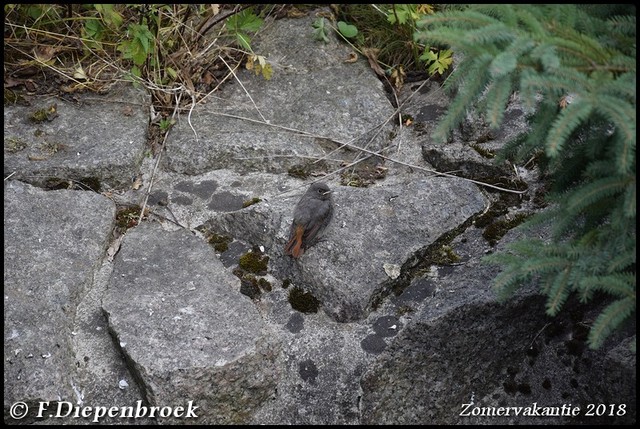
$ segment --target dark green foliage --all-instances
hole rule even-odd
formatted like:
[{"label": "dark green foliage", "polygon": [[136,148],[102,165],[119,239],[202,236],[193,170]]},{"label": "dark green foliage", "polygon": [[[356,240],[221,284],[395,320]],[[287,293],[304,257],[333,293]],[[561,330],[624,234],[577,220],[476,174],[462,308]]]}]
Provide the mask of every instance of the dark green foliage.
[{"label": "dark green foliage", "polygon": [[530,218],[524,226],[550,225],[551,237],[547,240],[522,240],[509,246],[508,251],[489,256],[486,261],[503,265],[504,270],[495,280],[494,288],[503,299],[509,296],[525,281],[538,280],[547,299],[547,313],[552,316],[558,313],[569,296],[574,292],[584,302],[591,300],[597,290],[611,296],[610,302],[591,326],[588,343],[594,348],[601,346],[609,334],[635,313],[636,217],[636,27],[635,6],[629,5],[471,5],[428,16],[421,20],[416,38],[426,43],[450,46],[461,57],[445,87],[456,92],[451,107],[434,132],[435,139],[446,141],[451,131],[472,107],[481,113],[494,129],[502,124],[505,107],[515,92],[527,112],[530,128],[528,133],[507,144],[497,159],[525,162],[535,155],[549,183],[548,209]]}]

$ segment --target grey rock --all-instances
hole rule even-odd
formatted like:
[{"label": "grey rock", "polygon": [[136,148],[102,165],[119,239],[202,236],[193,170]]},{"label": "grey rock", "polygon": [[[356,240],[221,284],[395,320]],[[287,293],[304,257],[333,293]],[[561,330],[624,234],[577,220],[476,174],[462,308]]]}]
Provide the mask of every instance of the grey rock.
[{"label": "grey rock", "polygon": [[[290,332],[285,328],[281,329],[283,351],[277,362],[281,372],[281,376],[276,393],[271,401],[267,401],[254,415],[251,424],[359,424],[359,412],[358,412],[360,392],[358,381],[373,356],[365,352],[360,345],[360,341],[366,334],[367,328],[355,323],[351,324],[336,323],[321,313],[309,315],[297,313],[304,319],[304,328],[296,332]],[[284,290],[278,290],[263,299],[265,306],[275,312],[267,311],[265,315],[266,319],[275,322],[274,315],[284,325],[291,316],[292,311],[287,305]]]},{"label": "grey rock", "polygon": [[108,317],[109,327],[143,390],[144,397],[149,404],[161,406],[186,406],[186,397],[198,406],[198,423],[245,423],[252,412],[272,394],[278,373],[273,363],[279,349],[265,339],[265,327],[251,301],[239,293],[239,280],[226,271],[211,248],[204,242],[185,231],[165,232],[156,224],[146,223],[128,232],[114,263],[114,269],[103,306]]},{"label": "grey rock", "polygon": [[14,401],[23,401],[33,406],[39,401],[69,401],[75,404],[77,400],[75,373],[76,361],[71,339],[76,308],[82,296],[90,286],[105,250],[114,222],[115,206],[109,199],[95,193],[63,190],[47,192],[17,181],[11,181],[5,185],[4,204],[4,324],[5,328],[4,357],[4,397],[5,411]]},{"label": "grey rock", "polygon": [[368,188],[343,187],[331,183],[335,207],[334,215],[321,240],[297,261],[285,256],[282,250],[287,239],[294,207],[299,196],[285,200],[275,198],[236,212],[214,215],[210,223],[225,233],[257,245],[263,245],[271,255],[270,268],[277,277],[290,280],[313,293],[322,303],[323,309],[337,321],[348,322],[365,318],[373,306],[373,298],[387,293],[389,278],[384,269],[385,264],[402,265],[414,254],[485,207],[485,199],[475,186],[459,179],[431,178],[411,181],[389,180],[379,186]]},{"label": "grey rock", "polygon": [[282,269],[296,282],[309,288],[323,304],[324,310],[337,321],[346,322],[361,319],[373,308],[373,298],[385,292],[389,279],[382,266],[386,263],[402,265],[415,253],[484,208],[485,200],[474,186],[457,179],[433,178],[406,182],[387,182],[381,186],[369,188],[334,187],[335,213],[322,241],[308,251],[296,262],[285,259]]},{"label": "grey rock", "polygon": [[[79,95],[77,103],[56,99],[38,99],[29,106],[16,105],[4,110],[4,121],[5,157],[4,162],[5,176],[15,172],[13,177],[39,186],[46,185],[48,179],[71,180],[87,188],[94,178],[103,185],[122,188],[130,185],[137,172],[144,153],[148,121],[148,95],[127,86],[113,87],[107,95]],[[52,120],[35,123],[30,119],[34,112],[51,107],[55,103],[57,115]],[[20,143],[25,147],[17,151],[6,149],[11,142]]]},{"label": "grey rock", "polygon": [[[5,173],[56,175],[79,181],[89,172],[111,186],[124,186],[136,174],[144,187],[108,194],[120,205],[139,205],[146,197],[151,222],[129,231],[114,262],[85,251],[87,243],[81,236],[58,240],[50,246],[57,255],[34,268],[24,261],[38,260],[40,248],[15,258],[5,256],[5,295],[11,297],[17,287],[7,287],[9,277],[22,291],[31,288],[31,279],[22,277],[25,270],[38,269],[53,277],[69,278],[67,266],[57,267],[60,242],[73,245],[74,261],[93,260],[91,273],[81,289],[33,303],[26,298],[5,310],[5,422],[16,423],[6,411],[12,401],[25,400],[32,408],[41,397],[93,406],[186,406],[191,399],[200,419],[145,418],[128,423],[368,424],[373,423],[551,423],[551,419],[459,417],[464,402],[485,406],[600,402],[627,405],[628,414],[613,423],[635,423],[635,355],[629,352],[627,337],[615,337],[597,354],[584,348],[584,328],[598,312],[570,303],[567,314],[551,324],[544,314],[544,301],[532,288],[521,291],[514,300],[499,304],[489,287],[498,270],[478,263],[479,256],[495,250],[472,225],[462,232],[460,225],[486,206],[486,198],[469,182],[441,177],[415,167],[465,170],[465,174],[479,174],[494,161],[470,154],[470,143],[494,152],[521,129],[525,118],[515,102],[506,108],[506,126],[495,132],[471,116],[428,161],[422,153],[432,146],[431,133],[450,102],[438,83],[428,83],[400,111],[413,117],[413,125],[378,127],[394,112],[385,90],[364,59],[345,64],[351,50],[331,33],[328,45],[312,39],[314,13],[304,18],[269,21],[251,43],[257,54],[266,55],[275,72],[270,82],[241,68],[235,71],[244,88],[234,79],[193,109],[190,126],[184,113],[171,129],[158,171],[149,157],[136,164],[146,140],[144,112],[112,117],[108,134],[89,128],[97,122],[79,110],[71,122],[68,104],[58,101],[59,118],[34,126],[13,106],[5,107]],[[335,191],[336,215],[321,241],[296,262],[283,254],[294,206],[310,182],[354,159],[358,152],[345,148],[335,151],[340,141],[363,145],[380,130],[368,147],[411,166],[384,161],[385,177],[366,189],[342,186],[334,175],[324,178]],[[258,246],[271,258],[265,278],[272,284],[250,299],[242,294],[241,281],[231,274],[242,254]],[[118,147],[104,158],[103,147],[96,147],[85,166],[67,168],[65,148],[46,157],[38,145],[57,131],[79,142],[104,140]],[[81,218],[65,211],[62,231],[46,212],[35,229],[54,237],[87,221],[100,230],[90,240],[100,241],[103,216],[113,223],[113,210],[89,200],[70,211],[101,214]],[[60,346],[60,352],[38,362],[17,362],[14,333],[34,312],[39,329],[31,329],[30,344]],[[462,259],[452,266],[425,266],[420,256],[445,233],[462,233],[449,244]],[[292,308],[288,294],[297,287],[320,299],[323,311],[305,314]],[[14,218],[5,227],[5,251],[33,231],[22,229]],[[290,168],[328,155],[327,160],[306,166],[313,174],[303,181],[283,174]],[[203,228],[231,237],[227,251],[215,253]],[[5,216],[21,202],[11,183],[5,196]],[[553,423],[612,423],[610,418],[553,421]],[[89,419],[48,419],[41,423],[90,423]],[[398,97],[401,102],[421,84],[406,84]],[[527,204],[510,202],[504,209],[506,218]],[[119,113],[114,105],[106,104],[92,115]],[[44,158],[27,162],[24,172],[17,161],[31,154]],[[15,383],[25,367],[30,377],[25,384]],[[125,423],[120,418],[106,418],[102,423]],[[511,179],[511,170],[492,171]],[[35,138],[31,133],[40,128],[47,133]],[[37,196],[71,195],[36,192]],[[14,209],[22,220],[30,215]],[[532,172],[519,168],[520,178]],[[16,128],[29,138],[17,138]],[[261,202],[242,207],[256,197]]]},{"label": "grey rock", "polygon": [[[327,139],[346,142],[370,134],[388,118],[393,111],[382,86],[364,59],[352,64],[344,63],[352,51],[332,34],[330,43],[326,44],[313,40],[312,16],[300,19],[282,19],[275,25],[269,26],[252,41],[256,51],[266,56],[274,68],[273,77],[269,81],[246,70],[235,72],[242,85],[235,83],[225,88],[222,96],[194,111],[191,116],[191,127],[185,119],[179,122],[170,138],[165,161],[170,171],[193,175],[214,169],[231,168],[239,172],[258,171],[281,173],[293,166],[328,155],[330,159],[338,159],[330,164],[336,166],[343,159],[339,152],[331,154],[339,145]],[[390,128],[373,141],[368,149],[378,149],[387,144]],[[367,139],[360,139],[356,144],[365,144]],[[354,152],[344,155],[353,158]]]},{"label": "grey rock", "polygon": [[[587,329],[581,319],[592,320],[597,314],[593,306],[583,306],[571,299],[562,314],[554,319],[544,317],[545,298],[539,295],[533,285],[522,288],[514,298],[503,303],[497,302],[490,286],[498,271],[497,267],[480,265],[479,257],[486,245],[479,231],[473,228],[454,240],[453,246],[465,262],[448,270],[437,270],[430,280],[437,286],[418,312],[413,313],[407,325],[369,368],[361,380],[363,394],[360,411],[362,424],[485,424],[490,423],[513,424],[584,423],[596,421],[600,423],[628,423],[635,420],[635,361],[627,351],[619,355],[614,350],[620,351],[628,345],[628,340],[614,340],[618,345],[609,353],[587,349],[585,342]],[[582,407],[583,413],[576,417],[497,416],[462,415],[466,403],[478,414],[484,408],[496,410],[500,407],[531,407],[534,403],[541,407],[573,404]],[[628,413],[618,416],[584,417],[588,403],[597,404],[625,404]],[[519,236],[511,233],[506,236],[501,245]]]},{"label": "grey rock", "polygon": [[498,130],[493,130],[479,118],[469,115],[464,122],[460,132],[454,132],[451,141],[445,144],[426,141],[422,146],[422,151],[425,161],[441,172],[453,172],[457,175],[506,187],[512,182],[518,181],[514,174],[513,166],[507,162],[497,163],[494,159],[495,155],[509,142],[528,130],[525,114],[516,101],[512,101],[506,109],[503,123]]}]

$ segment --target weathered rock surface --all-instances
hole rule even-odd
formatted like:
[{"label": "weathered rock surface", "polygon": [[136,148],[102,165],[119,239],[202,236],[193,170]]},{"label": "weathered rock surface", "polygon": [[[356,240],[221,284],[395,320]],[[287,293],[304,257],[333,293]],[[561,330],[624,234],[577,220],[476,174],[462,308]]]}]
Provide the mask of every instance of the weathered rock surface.
[{"label": "weathered rock surface", "polygon": [[164,232],[158,225],[145,224],[127,233],[115,262],[115,266],[103,305],[109,321],[109,328],[127,359],[148,403],[157,406],[187,406],[186,401],[191,399],[198,407],[198,423],[245,423],[254,410],[272,395],[278,372],[273,363],[279,349],[267,338],[266,328],[250,300],[239,293],[239,281],[223,268],[210,246],[186,231]]},{"label": "weathered rock surface", "polygon": [[[54,99],[35,99],[28,106],[16,105],[4,109],[4,166],[5,176],[14,172],[13,178],[42,186],[71,180],[77,182],[86,189],[96,190],[96,181],[110,187],[128,187],[136,175],[144,154],[147,131],[149,96],[129,86],[119,86],[111,89],[108,95],[80,94],[76,103]],[[34,121],[34,115],[41,120]]]},{"label": "weathered rock surface", "polygon": [[[573,301],[567,304],[567,312],[555,318],[543,317],[546,300],[531,287],[523,289],[515,299],[499,304],[489,287],[498,270],[494,267],[480,265],[478,256],[486,245],[478,230],[471,229],[453,241],[454,247],[465,262],[459,266],[441,268],[422,279],[416,279],[428,290],[426,302],[389,347],[372,364],[362,378],[361,424],[475,424],[500,423],[504,424],[593,423],[630,423],[635,421],[635,357],[631,356],[625,334],[611,342],[620,345],[612,352],[589,350],[586,345],[587,328],[581,320],[594,318],[601,306],[585,306]],[[491,413],[502,407],[532,407],[534,403],[539,407],[579,406],[581,411],[580,415],[548,417],[528,415],[497,416],[477,413]],[[617,414],[619,404],[626,410],[622,414],[584,416],[589,409],[589,404],[613,406]],[[408,288],[395,302],[415,306],[415,300],[403,295],[410,293]],[[509,234],[502,243],[513,240],[514,234]]]},{"label": "weathered rock surface", "polygon": [[[241,69],[235,70],[245,89],[235,81],[196,106],[190,118],[198,139],[183,114],[170,132],[158,171],[148,157],[137,167],[145,144],[148,105],[128,113],[135,96],[118,99],[125,104],[88,103],[79,108],[57,99],[59,117],[35,126],[45,133],[36,138],[27,120],[32,108],[5,107],[5,175],[42,185],[37,175],[80,181],[89,175],[119,191],[105,193],[120,206],[138,206],[147,198],[148,220],[127,233],[114,260],[115,243],[104,253],[114,220],[114,205],[92,192],[42,192],[15,180],[5,184],[5,423],[34,422],[34,407],[40,398],[91,407],[186,406],[191,399],[199,419],[102,417],[102,423],[396,424],[401,423],[635,423],[635,354],[631,354],[623,332],[598,353],[585,349],[584,327],[592,323],[596,309],[570,304],[563,319],[549,320],[544,314],[543,300],[531,289],[523,290],[516,299],[499,304],[489,286],[497,269],[479,264],[481,256],[495,249],[468,220],[494,198],[465,180],[440,177],[416,167],[484,174],[492,161],[469,149],[470,144],[492,151],[521,129],[522,119],[515,104],[509,106],[507,128],[487,135],[486,124],[467,121],[446,146],[432,145],[430,133],[450,102],[437,83],[429,83],[400,110],[415,120],[411,126],[387,125],[368,147],[412,166],[377,159],[370,165],[381,170],[369,188],[343,187],[337,173],[323,178],[335,192],[336,214],[323,239],[296,262],[282,254],[294,206],[310,182],[352,161],[358,152],[339,147],[334,140],[364,145],[394,111],[384,90],[364,59],[345,64],[350,50],[333,36],[326,45],[311,38],[313,17],[271,21],[251,43],[275,68],[270,82]],[[626,405],[626,414],[604,419],[562,419],[460,417],[461,405],[472,401],[479,406],[514,406],[600,403]],[[236,275],[240,257],[250,250],[269,256],[269,264],[248,299]],[[450,250],[463,258],[456,264],[430,267],[420,256],[450,239]],[[293,292],[298,286],[321,301],[319,310],[293,310]],[[18,421],[6,411],[16,401],[26,401],[32,410],[27,418]],[[527,196],[509,199],[501,213],[505,217],[524,207]],[[310,176],[303,180],[285,174],[290,167],[304,164]],[[44,418],[41,423],[91,423],[91,418]],[[122,190],[134,174],[142,178],[141,188]],[[56,132],[66,139],[63,146],[45,145]],[[492,170],[512,182],[511,169]],[[105,118],[107,126],[96,128],[94,117]],[[51,106],[49,100],[38,100],[32,106]],[[405,91],[416,91],[418,83],[405,85]],[[69,154],[85,160],[76,164]],[[327,154],[329,159],[309,165]]]},{"label": "weathered rock surface", "polygon": [[[199,174],[208,170],[233,168],[238,171],[264,171],[282,173],[292,166],[319,159],[328,154],[329,165],[337,166],[345,152],[332,152],[340,146],[328,139],[364,145],[393,112],[382,85],[364,59],[351,63],[345,63],[352,51],[333,34],[327,45],[314,39],[312,33],[313,16],[300,19],[279,21],[277,25],[268,26],[254,41],[256,51],[267,56],[274,69],[272,80],[266,80],[246,70],[235,72],[242,85],[236,82],[226,87],[217,98],[195,110],[191,117],[191,125],[183,119],[172,134],[165,161],[169,170],[190,175]],[[388,144],[387,132],[382,132],[369,147],[370,151]],[[348,155],[351,159],[356,153],[352,152]]]},{"label": "weathered rock surface", "polygon": [[94,193],[67,191],[46,192],[21,182],[11,181],[5,185],[4,206],[4,394],[5,419],[7,407],[19,400],[33,406],[40,401],[77,401],[80,390],[75,379],[76,362],[71,342],[76,308],[83,294],[91,287],[94,275],[104,254],[113,226],[115,206],[109,199]]}]

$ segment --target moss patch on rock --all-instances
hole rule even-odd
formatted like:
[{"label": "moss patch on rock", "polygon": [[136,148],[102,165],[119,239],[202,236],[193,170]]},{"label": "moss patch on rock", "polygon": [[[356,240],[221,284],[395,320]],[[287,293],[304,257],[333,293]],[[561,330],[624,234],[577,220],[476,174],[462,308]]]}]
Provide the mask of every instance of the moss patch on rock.
[{"label": "moss patch on rock", "polygon": [[320,305],[320,301],[310,292],[305,292],[302,288],[294,287],[289,292],[288,300],[291,304],[292,308],[300,312],[308,314],[313,313],[317,313],[318,309]]},{"label": "moss patch on rock", "polygon": [[269,260],[268,256],[260,253],[260,252],[251,251],[246,253],[239,258],[239,266],[245,271],[259,275],[265,275],[267,272],[267,268]]}]

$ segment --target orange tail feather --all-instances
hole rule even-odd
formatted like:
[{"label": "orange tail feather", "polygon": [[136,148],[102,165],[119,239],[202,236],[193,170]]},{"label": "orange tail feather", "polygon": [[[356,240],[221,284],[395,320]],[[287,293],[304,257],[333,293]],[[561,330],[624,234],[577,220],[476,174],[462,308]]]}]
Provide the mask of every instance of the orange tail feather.
[{"label": "orange tail feather", "polygon": [[299,258],[304,253],[304,249],[302,247],[302,239],[304,232],[304,228],[301,226],[297,226],[294,231],[293,235],[285,247],[285,254],[291,255],[295,258]]}]

